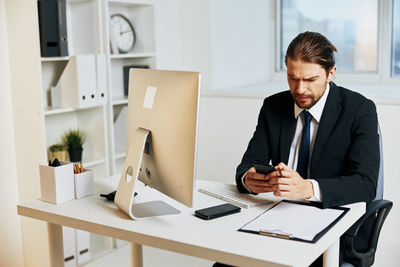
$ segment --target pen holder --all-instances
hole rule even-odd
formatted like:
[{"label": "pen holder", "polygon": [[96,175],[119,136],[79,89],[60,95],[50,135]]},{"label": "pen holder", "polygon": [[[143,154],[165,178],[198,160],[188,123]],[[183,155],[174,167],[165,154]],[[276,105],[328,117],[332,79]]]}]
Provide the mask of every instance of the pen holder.
[{"label": "pen holder", "polygon": [[40,178],[41,198],[42,201],[49,202],[55,204],[74,199],[74,183],[73,164],[68,162],[61,162],[61,166],[56,167],[48,166],[44,164],[39,165]]},{"label": "pen holder", "polygon": [[88,169],[84,169],[84,172],[80,173],[74,174],[75,194],[75,198],[77,199],[90,195],[94,193],[93,178],[93,171]]}]

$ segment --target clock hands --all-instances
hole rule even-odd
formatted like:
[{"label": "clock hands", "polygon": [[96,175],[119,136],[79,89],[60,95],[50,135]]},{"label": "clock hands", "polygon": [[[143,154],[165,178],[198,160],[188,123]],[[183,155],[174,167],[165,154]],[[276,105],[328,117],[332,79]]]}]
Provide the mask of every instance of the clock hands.
[{"label": "clock hands", "polygon": [[120,35],[131,32],[131,30],[127,30],[125,31],[120,31]]}]

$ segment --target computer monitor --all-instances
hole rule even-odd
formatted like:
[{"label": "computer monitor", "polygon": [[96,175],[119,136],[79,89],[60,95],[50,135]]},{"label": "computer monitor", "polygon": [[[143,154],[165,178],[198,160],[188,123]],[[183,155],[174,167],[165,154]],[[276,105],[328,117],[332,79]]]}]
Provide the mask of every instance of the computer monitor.
[{"label": "computer monitor", "polygon": [[136,181],[138,180],[187,206],[192,207],[196,167],[199,96],[200,88],[200,74],[196,72],[174,71],[147,69],[135,69],[131,68],[129,75],[128,117],[126,157],[115,199],[115,204],[133,219],[180,213],[177,209],[161,201],[155,201],[143,203],[135,203],[133,195]]}]

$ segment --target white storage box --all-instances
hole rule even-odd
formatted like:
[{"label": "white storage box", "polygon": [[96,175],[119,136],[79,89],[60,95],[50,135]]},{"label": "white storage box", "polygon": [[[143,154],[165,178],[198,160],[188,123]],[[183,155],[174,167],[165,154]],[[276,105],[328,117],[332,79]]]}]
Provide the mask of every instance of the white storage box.
[{"label": "white storage box", "polygon": [[86,262],[90,260],[90,233],[82,230],[76,229],[76,253],[77,261],[78,265],[81,265]]},{"label": "white storage box", "polygon": [[44,201],[56,204],[66,201],[74,199],[75,194],[74,189],[74,181],[73,164],[66,162],[61,162],[61,166],[55,167],[49,166],[42,164],[39,165],[40,176],[41,200]]},{"label": "white storage box", "polygon": [[94,190],[93,179],[93,174],[92,170],[86,169],[85,168],[83,173],[74,174],[75,194],[75,198],[77,199],[93,194]]},{"label": "white storage box", "polygon": [[63,240],[64,263],[64,267],[77,267],[78,265],[76,254],[76,240],[75,229],[73,228],[62,226]]}]

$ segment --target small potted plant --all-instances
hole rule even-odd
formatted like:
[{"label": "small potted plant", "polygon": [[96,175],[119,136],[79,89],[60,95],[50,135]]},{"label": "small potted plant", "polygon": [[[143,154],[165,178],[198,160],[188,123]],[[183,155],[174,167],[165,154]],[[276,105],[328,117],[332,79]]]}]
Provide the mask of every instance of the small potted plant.
[{"label": "small potted plant", "polygon": [[86,139],[86,134],[81,131],[78,129],[71,129],[64,133],[62,140],[63,144],[64,144],[68,147],[68,151],[71,163],[72,162],[77,162],[82,161],[82,157],[83,145]]},{"label": "small potted plant", "polygon": [[52,160],[56,158],[60,161],[67,161],[67,145],[63,144],[54,144],[49,147],[49,160]]}]

